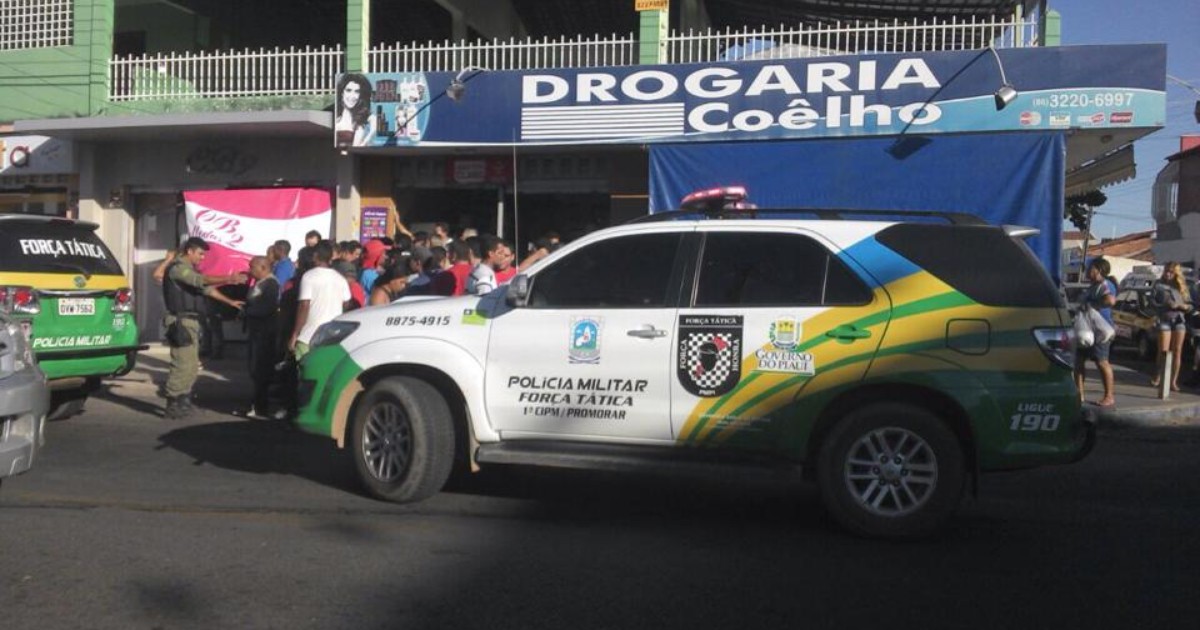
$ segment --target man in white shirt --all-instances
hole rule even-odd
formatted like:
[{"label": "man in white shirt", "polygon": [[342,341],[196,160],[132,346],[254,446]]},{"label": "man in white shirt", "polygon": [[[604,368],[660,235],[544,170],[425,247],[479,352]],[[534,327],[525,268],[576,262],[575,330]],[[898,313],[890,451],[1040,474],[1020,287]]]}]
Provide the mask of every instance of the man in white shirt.
[{"label": "man in white shirt", "polygon": [[314,248],[314,267],[306,272],[301,279],[300,283],[296,321],[289,343],[289,349],[295,353],[297,359],[301,358],[308,350],[308,344],[319,326],[328,322],[344,312],[346,305],[351,299],[349,284],[342,275],[330,268],[333,251],[332,244],[328,241],[321,241]]},{"label": "man in white shirt", "polygon": [[494,268],[495,260],[499,255],[504,244],[501,239],[491,236],[483,236],[476,239],[480,251],[476,253],[472,247],[472,257],[477,259],[467,280],[467,294],[481,296],[491,292],[498,286]]}]

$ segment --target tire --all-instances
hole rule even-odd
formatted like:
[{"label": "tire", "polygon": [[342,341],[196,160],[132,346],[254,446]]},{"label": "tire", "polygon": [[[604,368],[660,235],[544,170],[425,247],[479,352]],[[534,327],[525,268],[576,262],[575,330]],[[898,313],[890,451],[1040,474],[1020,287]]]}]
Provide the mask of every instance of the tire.
[{"label": "tire", "polygon": [[[966,471],[962,447],[952,430],[936,415],[918,407],[897,403],[878,403],[855,410],[840,420],[820,446],[817,467],[819,488],[823,503],[837,522],[855,534],[874,538],[911,539],[929,536],[945,526],[961,502],[965,487]],[[885,464],[876,460],[885,456],[891,460]],[[880,481],[893,483],[890,487],[881,485]]]},{"label": "tire", "polygon": [[351,432],[352,455],[359,478],[368,492],[378,498],[399,503],[417,502],[432,496],[443,488],[453,465],[455,439],[451,412],[445,400],[435,388],[426,382],[410,377],[392,377],[382,380],[371,387],[356,406]]}]

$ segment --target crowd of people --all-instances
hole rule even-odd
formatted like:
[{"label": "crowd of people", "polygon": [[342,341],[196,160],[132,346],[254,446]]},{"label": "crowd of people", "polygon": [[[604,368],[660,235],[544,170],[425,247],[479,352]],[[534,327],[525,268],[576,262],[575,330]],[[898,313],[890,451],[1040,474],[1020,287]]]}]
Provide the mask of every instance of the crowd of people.
[{"label": "crowd of people", "polygon": [[[235,313],[245,322],[248,344],[248,364],[254,393],[246,412],[247,417],[284,419],[296,412],[297,361],[306,354],[316,329],[344,312],[362,307],[384,305],[407,296],[426,295],[453,296],[486,294],[511,280],[517,273],[558,248],[559,238],[553,232],[535,242],[529,254],[518,262],[512,244],[498,237],[465,229],[452,235],[445,223],[437,223],[431,232],[396,231],[395,238],[332,242],[315,231],[309,232],[293,261],[291,244],[286,240],[275,241],[262,256],[251,258],[246,272],[229,275],[205,275],[198,270],[209,248],[201,238],[189,238],[156,269],[155,276],[163,285],[168,344],[171,348],[171,368],[165,389],[167,418],[184,418],[192,412],[190,397],[202,354],[220,358],[223,321]],[[270,392],[274,386],[282,393],[283,406],[272,410]]]}]

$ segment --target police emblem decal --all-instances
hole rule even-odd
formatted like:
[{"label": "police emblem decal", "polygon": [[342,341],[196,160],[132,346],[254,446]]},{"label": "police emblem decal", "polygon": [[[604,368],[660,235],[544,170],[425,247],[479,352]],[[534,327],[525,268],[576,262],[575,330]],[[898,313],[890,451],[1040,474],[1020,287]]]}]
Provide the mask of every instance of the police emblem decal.
[{"label": "police emblem decal", "polygon": [[568,358],[570,363],[596,364],[600,362],[600,335],[603,321],[597,318],[584,317],[571,319],[569,347],[568,352]]},{"label": "police emblem decal", "polygon": [[679,319],[679,336],[677,376],[684,389],[695,396],[714,397],[726,394],[736,386],[741,377],[743,317],[726,315],[682,315]]}]

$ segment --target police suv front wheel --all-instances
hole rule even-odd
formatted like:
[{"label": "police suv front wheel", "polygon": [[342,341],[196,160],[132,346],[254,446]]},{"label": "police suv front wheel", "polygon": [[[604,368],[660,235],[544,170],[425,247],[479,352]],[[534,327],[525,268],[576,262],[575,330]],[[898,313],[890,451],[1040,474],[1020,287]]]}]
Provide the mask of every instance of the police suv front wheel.
[{"label": "police suv front wheel", "polygon": [[423,381],[409,377],[392,377],[381,380],[371,387],[357,406],[351,432],[351,445],[356,469],[360,479],[370,494],[382,499],[400,503],[420,501],[440,491],[448,478],[453,463],[454,435],[451,412],[444,398],[434,387]]},{"label": "police suv front wheel", "polygon": [[914,538],[931,534],[946,524],[960,503],[965,485],[965,459],[957,437],[939,417],[924,409],[904,404],[887,403],[872,405],[853,411],[838,423],[823,442],[818,459],[818,479],[823,502],[837,522],[857,534],[885,538]]}]

